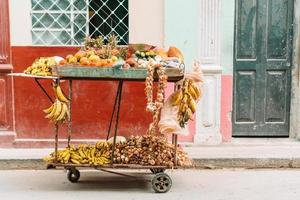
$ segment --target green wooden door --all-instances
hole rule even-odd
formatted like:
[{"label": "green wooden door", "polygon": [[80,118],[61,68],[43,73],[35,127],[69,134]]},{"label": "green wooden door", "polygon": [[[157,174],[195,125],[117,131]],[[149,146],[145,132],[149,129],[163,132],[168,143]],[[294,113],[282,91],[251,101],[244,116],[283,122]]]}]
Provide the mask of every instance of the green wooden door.
[{"label": "green wooden door", "polygon": [[293,0],[236,0],[235,40],[234,51],[234,86],[233,121],[233,136],[289,136],[290,95],[291,83],[292,43],[293,7]]}]

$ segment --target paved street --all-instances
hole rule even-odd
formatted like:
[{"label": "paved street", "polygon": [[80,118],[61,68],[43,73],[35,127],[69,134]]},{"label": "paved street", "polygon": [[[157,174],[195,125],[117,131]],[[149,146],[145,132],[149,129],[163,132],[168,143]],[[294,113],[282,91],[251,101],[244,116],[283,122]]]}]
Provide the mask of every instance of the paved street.
[{"label": "paved street", "polygon": [[173,186],[169,193],[163,194],[157,194],[153,193],[149,182],[150,176],[142,171],[129,175],[135,175],[131,178],[127,178],[102,172],[92,171],[82,171],[80,182],[75,184],[68,182],[64,171],[49,171],[43,170],[39,171],[27,170],[5,171],[0,171],[0,200],[7,200],[18,199],[27,200],[51,200],[106,199],[118,199],[122,200],[129,199],[135,200],[144,199],[163,199],[174,200],[178,199],[229,200],[266,200],[270,199],[275,200],[300,199],[300,192],[299,188],[300,182],[300,170],[253,170],[229,169],[227,170],[185,170],[169,171],[168,174],[173,178]]}]

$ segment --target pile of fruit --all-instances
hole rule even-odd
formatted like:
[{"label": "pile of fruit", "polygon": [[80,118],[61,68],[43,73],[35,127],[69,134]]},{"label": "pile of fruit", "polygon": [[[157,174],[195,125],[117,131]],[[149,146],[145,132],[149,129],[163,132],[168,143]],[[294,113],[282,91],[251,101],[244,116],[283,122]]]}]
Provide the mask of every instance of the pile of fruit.
[{"label": "pile of fruit", "polygon": [[177,115],[179,124],[181,127],[185,127],[185,126],[190,119],[192,119],[194,112],[195,114],[196,108],[196,101],[198,101],[201,96],[201,93],[197,86],[193,83],[193,81],[188,79],[184,79],[183,84],[183,85],[180,90],[176,91],[174,95],[172,97],[172,105],[174,106],[178,106],[179,108],[178,113]]},{"label": "pile of fruit", "polygon": [[[120,164],[132,164],[158,166],[163,166],[174,167],[174,159],[175,153],[174,146],[168,142],[166,138],[156,136],[148,135],[144,136],[131,136],[126,142],[122,142],[116,143],[114,154],[114,158],[113,163]],[[112,144],[111,142],[98,141],[95,145],[81,144],[82,145],[68,147],[62,150],[58,150],[57,159],[57,163],[70,164],[81,164],[100,165],[111,164]],[[177,149],[177,166],[191,166],[192,164],[187,155],[179,146]],[[48,156],[44,158],[45,161],[50,163],[55,161],[55,151]]]},{"label": "pile of fruit", "polygon": [[42,57],[40,58],[35,60],[32,64],[32,65],[27,68],[24,72],[26,74],[30,74],[40,76],[51,76],[52,74],[52,66],[56,65],[57,64],[54,57]]},{"label": "pile of fruit", "polygon": [[125,67],[127,66],[127,68],[132,67],[143,67],[143,68],[147,67],[147,63],[150,61],[154,61],[164,63],[173,63],[172,67],[173,65],[178,67],[184,60],[183,55],[179,49],[175,47],[171,46],[166,52],[164,49],[145,44],[132,44],[130,45],[129,46],[129,51]]},{"label": "pile of fruit", "polygon": [[144,59],[149,60],[150,58],[154,58],[156,55],[156,53],[152,50],[148,50],[150,51],[137,51],[135,52],[135,56],[139,59]]},{"label": "pile of fruit", "polygon": [[61,123],[63,122],[70,117],[70,115],[67,103],[70,101],[64,96],[64,95],[59,85],[53,85],[53,87],[56,98],[53,104],[48,108],[43,110],[46,114],[45,118],[49,119],[55,123]]},{"label": "pile of fruit", "polygon": [[[102,165],[109,164],[110,162],[110,155],[111,143],[107,142],[100,141],[95,144],[97,145],[80,144],[82,145],[68,147],[62,150],[58,150],[57,155],[57,161],[58,163],[67,164],[83,164],[98,165]],[[45,161],[50,163],[55,161],[55,152],[53,152],[49,156],[44,158]]]},{"label": "pile of fruit", "polygon": [[117,47],[118,41],[118,37],[114,35],[110,35],[106,44],[104,39],[101,35],[97,38],[86,38],[84,45],[84,47],[79,51],[73,55],[68,55],[65,59],[60,61],[59,64],[62,65],[70,64],[75,65],[90,66],[105,67],[103,66],[108,67],[113,66],[115,62],[122,58],[124,59],[124,57],[127,53],[127,49],[123,48]]},{"label": "pile of fruit", "polygon": [[92,66],[103,67],[103,66],[108,67],[113,66],[116,61],[118,61],[118,57],[114,56],[112,56],[109,58],[105,59],[100,57],[98,51],[93,50],[83,51],[85,50],[81,50],[76,53],[77,54],[71,55],[72,54],[69,55],[64,59],[59,62],[60,65],[72,64],[73,65]]},{"label": "pile of fruit", "polygon": [[[129,138],[127,142],[123,143],[117,143],[116,148],[114,154],[114,163],[127,164],[152,165],[164,166],[173,167],[174,165],[174,155],[175,157],[174,145],[170,144],[167,139],[162,137],[150,135],[145,135],[143,136],[133,136]],[[188,158],[187,154],[180,148],[178,146],[177,151],[177,164],[180,166],[191,166],[191,162]]]}]

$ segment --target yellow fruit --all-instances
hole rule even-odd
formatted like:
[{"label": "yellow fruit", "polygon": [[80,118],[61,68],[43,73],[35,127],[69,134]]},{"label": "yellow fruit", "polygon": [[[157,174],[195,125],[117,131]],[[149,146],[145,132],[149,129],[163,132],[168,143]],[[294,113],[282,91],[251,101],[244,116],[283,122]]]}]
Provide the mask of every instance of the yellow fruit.
[{"label": "yellow fruit", "polygon": [[45,118],[51,119],[51,117],[52,119],[56,111],[57,105],[57,101],[55,101],[53,105],[52,111],[47,115],[46,116]]},{"label": "yellow fruit", "polygon": [[100,57],[96,55],[92,55],[88,58],[90,62],[92,62],[96,63],[100,61]]},{"label": "yellow fruit", "polygon": [[55,113],[54,114],[52,119],[55,119],[53,120],[57,119],[57,118],[60,114],[62,111],[62,103],[61,102],[57,100]]},{"label": "yellow fruit", "polygon": [[188,96],[189,97],[187,93],[185,93],[183,97],[182,102],[184,104],[186,104],[188,100]]},{"label": "yellow fruit", "polygon": [[82,158],[77,154],[75,152],[71,152],[71,158],[77,160],[81,160]]},{"label": "yellow fruit", "polygon": [[54,106],[53,104],[48,108],[43,110],[44,113],[49,114],[52,110]]},{"label": "yellow fruit", "polygon": [[68,62],[72,64],[76,64],[77,62],[77,58],[73,56],[69,58],[68,61]]},{"label": "yellow fruit", "polygon": [[189,106],[187,106],[191,109],[192,113],[195,113],[196,109],[196,103],[195,102],[191,97],[189,101]]},{"label": "yellow fruit", "polygon": [[82,149],[79,149],[78,151],[79,155],[83,158],[87,157],[86,156],[83,152]]},{"label": "yellow fruit", "polygon": [[95,52],[91,50],[86,53],[86,57],[91,57],[89,56],[95,55]]},{"label": "yellow fruit", "polygon": [[75,164],[80,164],[80,161],[79,161],[75,159],[71,158],[71,162]]},{"label": "yellow fruit", "polygon": [[114,56],[113,57],[112,55],[111,60],[114,62],[118,61],[118,57]]},{"label": "yellow fruit", "polygon": [[194,100],[197,100],[199,98],[198,94],[194,89],[191,84],[189,84],[188,89],[188,93],[192,96]]},{"label": "yellow fruit", "polygon": [[190,87],[193,88],[193,89],[199,99],[201,96],[201,92],[195,84],[191,83],[190,82]]},{"label": "yellow fruit", "polygon": [[77,61],[80,61],[82,57],[85,57],[86,56],[86,52],[84,51],[79,51],[74,55],[77,59]]},{"label": "yellow fruit", "polygon": [[172,105],[175,106],[179,105],[180,101],[181,103],[182,97],[183,95],[181,90],[179,91],[177,91],[173,94],[172,99]]},{"label": "yellow fruit", "polygon": [[57,123],[58,122],[65,120],[68,108],[66,104],[64,103],[62,103],[62,108],[61,112],[57,118],[56,119]]},{"label": "yellow fruit", "polygon": [[60,101],[68,103],[69,101],[64,95],[62,91],[60,86],[58,85],[56,86],[54,86],[54,90],[57,97]]}]

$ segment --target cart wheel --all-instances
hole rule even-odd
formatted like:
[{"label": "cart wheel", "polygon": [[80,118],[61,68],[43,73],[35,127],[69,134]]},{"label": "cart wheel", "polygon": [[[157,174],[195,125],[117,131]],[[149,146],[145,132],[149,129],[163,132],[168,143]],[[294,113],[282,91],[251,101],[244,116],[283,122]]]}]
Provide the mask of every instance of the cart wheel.
[{"label": "cart wheel", "polygon": [[151,168],[150,171],[154,174],[161,173],[165,172],[165,169],[161,168]]},{"label": "cart wheel", "polygon": [[73,183],[79,182],[78,181],[80,177],[80,173],[79,170],[78,170],[74,168],[70,168],[72,169],[68,169],[67,176],[68,180]]},{"label": "cart wheel", "polygon": [[165,173],[158,173],[153,177],[152,182],[152,186],[155,192],[160,193],[164,193],[169,191],[172,185],[172,181],[170,177]]}]

